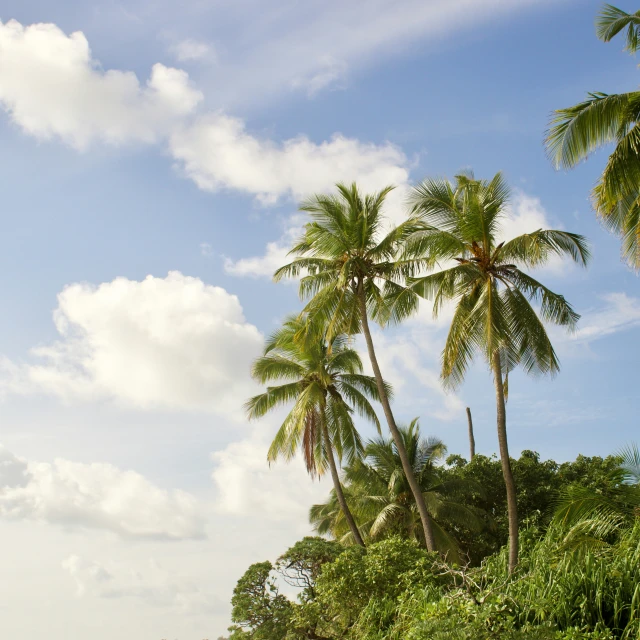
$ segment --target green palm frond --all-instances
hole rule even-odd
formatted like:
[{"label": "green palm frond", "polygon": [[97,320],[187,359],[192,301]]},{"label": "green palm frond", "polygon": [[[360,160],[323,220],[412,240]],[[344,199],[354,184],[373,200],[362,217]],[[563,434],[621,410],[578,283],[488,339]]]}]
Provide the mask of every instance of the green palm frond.
[{"label": "green palm frond", "polygon": [[609,4],[605,4],[596,20],[596,33],[598,38],[605,42],[609,42],[624,29],[627,29],[626,44],[626,49],[631,53],[637,52],[640,47],[640,10],[633,14],[629,14],[618,8]]},{"label": "green palm frond", "polygon": [[[379,421],[370,401],[378,399],[378,391],[374,379],[361,373],[363,367],[359,354],[350,346],[351,340],[345,335],[336,335],[331,338],[322,335],[306,314],[286,318],[282,326],[270,335],[265,344],[265,354],[255,360],[252,370],[253,376],[260,383],[282,379],[291,381],[278,386],[268,386],[265,392],[250,399],[245,405],[249,418],[260,418],[276,408],[288,405],[294,405],[277,432],[266,456],[271,463],[281,457],[288,461],[300,451],[310,475],[320,475],[328,469],[329,457],[335,452],[340,460],[344,455],[350,463],[361,455],[363,446],[352,417],[356,413],[379,429]],[[333,451],[327,451],[324,435],[326,430]]]},{"label": "green palm frond", "polygon": [[[564,297],[550,290],[518,267],[541,267],[553,256],[567,257],[582,266],[586,265],[590,257],[588,244],[582,236],[564,231],[540,229],[505,242],[499,242],[502,221],[507,214],[510,189],[501,173],[490,180],[476,180],[472,173],[456,176],[454,183],[443,180],[426,180],[414,188],[411,198],[413,215],[421,217],[426,226],[407,239],[405,253],[415,260],[422,259],[428,273],[408,278],[408,286],[417,295],[432,302],[434,317],[438,316],[446,302],[453,302],[455,310],[442,355],[442,377],[446,387],[455,388],[461,384],[475,354],[480,352],[490,363],[495,353],[500,352],[505,374],[521,363],[527,373],[555,372],[559,364],[541,320],[573,328],[579,317]],[[397,299],[403,302],[402,292],[393,292],[388,302],[391,307]],[[538,306],[540,319],[530,302]],[[457,262],[456,266],[447,266],[453,261]]]},{"label": "green palm frond", "polygon": [[[610,95],[602,92],[589,93],[587,99],[573,106],[554,111],[546,139],[546,144],[548,155],[556,168],[571,168],[586,158],[597,149],[611,143],[615,144],[606,166],[592,193],[596,213],[606,226],[622,239],[622,255],[632,268],[640,270],[640,217],[637,210],[638,188],[640,177],[640,127],[640,91]],[[626,29],[626,49],[633,53],[638,50],[640,39],[640,12],[629,14],[607,3],[596,20],[596,31],[599,38],[607,42]]]},{"label": "green palm frond", "polygon": [[521,235],[507,242],[500,248],[496,250],[495,257],[500,259],[502,263],[514,262],[526,267],[535,267],[545,264],[553,254],[562,257],[567,256],[580,265],[586,266],[590,257],[589,247],[584,237],[577,234],[554,230],[541,230]]},{"label": "green palm frond", "polygon": [[[363,457],[348,464],[344,471],[344,490],[351,510],[367,540],[381,539],[389,535],[403,534],[416,539],[424,545],[424,538],[416,505],[404,473],[396,445],[391,438],[377,437],[366,444]],[[486,514],[466,507],[457,501],[462,496],[474,494],[478,491],[474,484],[463,480],[456,483],[442,483],[437,465],[446,453],[446,447],[438,438],[421,438],[418,420],[414,419],[409,425],[400,428],[402,441],[409,456],[411,465],[420,484],[427,507],[439,531],[439,550],[444,553],[457,553],[457,543],[447,531],[448,527],[467,527],[476,532],[487,519]],[[325,503],[312,507],[311,522],[318,533],[330,533],[338,539],[345,531],[333,491]]]},{"label": "green palm frond", "polygon": [[618,453],[622,460],[621,469],[624,475],[625,482],[629,484],[640,485],[640,450],[635,443],[622,448]]}]

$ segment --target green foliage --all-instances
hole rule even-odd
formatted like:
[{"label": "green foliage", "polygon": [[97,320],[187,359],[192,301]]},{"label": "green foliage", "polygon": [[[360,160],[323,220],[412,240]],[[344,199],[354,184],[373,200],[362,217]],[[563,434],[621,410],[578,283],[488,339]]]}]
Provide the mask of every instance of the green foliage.
[{"label": "green foliage", "polygon": [[276,570],[289,585],[302,589],[301,599],[306,600],[315,597],[315,585],[324,564],[335,561],[340,554],[346,549],[338,543],[318,537],[306,537],[296,543],[277,559]]},{"label": "green foliage", "polygon": [[[366,539],[372,541],[395,535],[416,539],[420,544],[426,545],[419,515],[412,492],[404,473],[397,448],[391,438],[376,438],[366,445],[363,460],[358,460],[344,468],[345,492],[350,509]],[[483,528],[483,513],[467,499],[474,494],[482,492],[481,486],[472,480],[455,477],[444,477],[442,469],[437,466],[446,453],[446,445],[434,438],[421,438],[417,418],[407,427],[399,427],[401,438],[431,517],[438,551],[445,553],[450,560],[459,560],[458,546],[449,529],[456,527],[477,533]],[[347,528],[333,491],[325,503],[312,506],[309,518],[317,532],[324,534],[329,533],[344,542],[349,541]]]},{"label": "green foliage", "polygon": [[[609,523],[608,537],[600,543],[568,547],[567,538],[578,524],[593,521],[593,514],[577,512],[576,520],[568,521],[558,513],[547,528],[543,516],[522,531],[520,562],[514,574],[509,571],[506,547],[485,558],[479,567],[448,565],[437,555],[426,551],[414,540],[393,537],[361,547],[346,547],[318,538],[305,538],[289,549],[276,563],[276,570],[294,577],[291,583],[303,587],[297,604],[282,598],[272,578],[272,565],[267,562],[251,566],[234,591],[234,616],[233,639],[286,640],[564,640],[638,640],[640,636],[640,509],[637,505],[626,512],[626,517]],[[526,452],[513,463],[520,480],[523,504],[532,514],[531,523],[554,498],[544,494],[580,488],[597,494],[603,504],[622,494],[640,506],[640,484],[636,482],[637,447],[628,447],[620,456],[604,458],[579,457],[572,463],[542,462],[534,452]],[[471,464],[459,457],[449,458],[448,474],[470,474],[489,483],[483,499],[499,495],[490,485],[502,486],[497,460],[477,455]],[[566,484],[577,478],[582,484]]]},{"label": "green foliage", "polygon": [[[596,212],[606,227],[622,239],[622,255],[634,269],[640,268],[640,165],[638,158],[640,135],[640,92],[633,91],[628,93],[610,95],[602,92],[589,93],[587,99],[573,106],[555,111],[551,120],[546,142],[549,155],[556,168],[572,168],[599,148],[613,142],[615,147],[598,182],[593,189],[592,196]],[[605,5],[596,22],[597,36],[607,42],[626,28],[626,48],[634,54],[638,49],[640,30],[640,12],[630,14],[610,5]]]},{"label": "green foliage", "polygon": [[[556,500],[563,491],[573,491],[569,486],[579,483],[580,487],[591,489],[608,495],[618,483],[620,458],[615,456],[601,457],[578,456],[575,461],[558,464],[551,460],[542,461],[536,452],[524,450],[519,459],[511,458],[511,467],[516,483],[517,502],[520,521],[530,526],[546,526],[557,506]],[[497,552],[508,541],[507,503],[500,462],[496,457],[488,457],[477,454],[470,463],[460,456],[448,456],[447,468],[440,470],[444,479],[462,479],[483,487],[483,493],[467,494],[459,498],[464,503],[478,508],[491,515],[491,525],[477,532],[460,527],[453,527],[452,532],[472,565],[478,565],[484,557]]]},{"label": "green foliage", "polygon": [[322,634],[330,638],[365,637],[372,626],[378,632],[392,625],[394,621],[399,597],[410,587],[418,586],[437,591],[437,581],[431,569],[436,556],[419,547],[415,541],[391,538],[369,545],[365,551],[359,547],[350,547],[332,563],[325,565],[317,583],[316,605],[322,613]]},{"label": "green foliage", "polygon": [[232,620],[235,624],[228,629],[232,632],[229,640],[240,640],[244,638],[251,638],[255,640],[281,640],[285,637],[292,616],[292,603],[284,596],[279,594],[277,586],[271,574],[273,570],[273,566],[269,561],[252,564],[238,582],[234,590],[231,602],[232,606]]}]

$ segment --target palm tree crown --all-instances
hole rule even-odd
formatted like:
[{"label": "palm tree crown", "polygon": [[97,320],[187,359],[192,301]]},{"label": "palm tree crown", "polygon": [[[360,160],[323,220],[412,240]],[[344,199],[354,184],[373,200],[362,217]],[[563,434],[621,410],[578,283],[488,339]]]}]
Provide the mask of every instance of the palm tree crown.
[{"label": "palm tree crown", "polygon": [[322,340],[302,344],[294,338],[305,326],[305,318],[291,317],[267,341],[264,355],[256,360],[251,373],[259,383],[284,381],[276,386],[269,386],[265,392],[250,399],[246,404],[249,418],[261,417],[277,407],[295,403],[278,431],[268,452],[268,461],[274,461],[280,456],[290,460],[301,447],[308,472],[313,475],[321,475],[327,468],[327,452],[322,440],[322,429],[325,425],[330,433],[332,447],[341,459],[344,454],[350,462],[362,452],[362,442],[353,421],[354,410],[380,429],[378,418],[368,398],[377,399],[378,393],[375,381],[371,377],[362,374],[362,362],[357,352],[349,346],[348,339],[343,335],[336,336],[329,342]]},{"label": "palm tree crown", "polygon": [[[615,147],[598,182],[593,191],[593,201],[596,212],[606,227],[622,238],[622,253],[632,267],[640,269],[640,158],[638,149],[640,144],[640,90],[627,93],[610,95],[602,92],[589,93],[587,99],[571,107],[556,110],[551,120],[546,142],[548,153],[556,168],[572,168],[598,148],[609,143],[614,143]],[[610,5],[605,5],[596,23],[598,37],[607,42],[627,27],[627,49],[634,53],[639,49],[640,13],[628,14]]]},{"label": "palm tree crown", "polygon": [[[475,180],[471,174],[457,176],[454,185],[446,180],[426,180],[414,189],[411,199],[415,212],[423,221],[423,228],[412,234],[405,246],[405,256],[424,256],[432,269],[454,262],[453,266],[411,279],[411,289],[421,296],[433,301],[433,313],[437,316],[446,300],[455,300],[456,308],[442,357],[442,375],[445,382],[454,387],[461,383],[475,352],[480,351],[490,363],[495,352],[500,354],[505,372],[520,363],[529,373],[556,372],[560,366],[542,320],[573,328],[579,317],[562,295],[555,293],[521,269],[543,266],[552,255],[565,255],[585,266],[590,254],[583,236],[563,231],[541,229],[506,241],[499,241],[501,223],[507,213],[509,189],[500,172],[491,181]],[[540,319],[532,306],[532,302],[539,303]]]},{"label": "palm tree crown", "polygon": [[401,291],[406,277],[415,274],[415,262],[396,261],[396,255],[404,238],[413,231],[413,221],[409,220],[390,230],[385,230],[386,221],[383,215],[382,208],[386,197],[393,187],[388,187],[375,194],[361,196],[356,185],[337,184],[337,195],[315,195],[300,205],[300,210],[310,213],[311,221],[305,225],[304,233],[289,253],[298,256],[289,264],[278,269],[273,276],[276,281],[289,277],[303,276],[300,281],[300,294],[303,299],[312,298],[304,310],[320,327],[329,326],[329,334],[342,331],[357,333],[361,324],[357,297],[359,286],[363,289],[369,315],[380,322],[399,321],[416,309],[414,297],[410,296],[415,305],[401,313],[397,304],[391,317],[386,311],[384,300],[389,293]]}]

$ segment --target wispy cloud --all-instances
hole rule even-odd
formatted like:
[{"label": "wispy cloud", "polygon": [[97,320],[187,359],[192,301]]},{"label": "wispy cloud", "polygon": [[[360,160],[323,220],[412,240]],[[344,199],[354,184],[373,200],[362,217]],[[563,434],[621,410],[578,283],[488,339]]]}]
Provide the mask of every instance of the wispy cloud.
[{"label": "wispy cloud", "polygon": [[169,46],[169,50],[179,62],[189,62],[206,60],[210,62],[217,62],[217,56],[215,50],[211,44],[204,42],[188,38]]},{"label": "wispy cloud", "polygon": [[597,308],[584,312],[577,332],[572,338],[577,341],[590,342],[612,334],[632,329],[640,325],[640,299],[630,296],[623,292],[612,292],[601,297],[605,304]]}]

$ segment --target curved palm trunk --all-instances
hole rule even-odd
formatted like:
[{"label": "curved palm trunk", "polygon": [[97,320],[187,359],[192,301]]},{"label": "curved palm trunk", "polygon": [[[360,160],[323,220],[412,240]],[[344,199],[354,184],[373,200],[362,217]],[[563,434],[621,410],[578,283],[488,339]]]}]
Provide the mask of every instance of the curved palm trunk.
[{"label": "curved palm trunk", "polygon": [[339,477],[327,428],[323,425],[322,430],[327,456],[329,463],[332,478],[337,499],[340,506],[355,540],[358,545],[365,547],[365,545],[358,528],[345,499]]},{"label": "curved palm trunk", "polygon": [[468,431],[470,450],[470,461],[474,459],[475,453],[475,441],[473,429],[473,425],[471,411],[469,407],[467,407],[466,410],[468,421]]},{"label": "curved palm trunk", "polygon": [[496,351],[492,360],[492,366],[496,391],[497,417],[497,427],[501,464],[506,488],[509,530],[509,573],[514,572],[518,559],[518,523],[516,489],[509,457],[506,426],[506,411],[500,354]]},{"label": "curved palm trunk", "polygon": [[380,398],[388,425],[400,457],[405,475],[408,481],[418,509],[423,528],[427,548],[430,552],[436,550],[435,540],[431,521],[422,492],[416,478],[393,415],[375,352],[368,321],[368,317],[364,292],[363,283],[359,281],[357,295],[363,331]]}]

